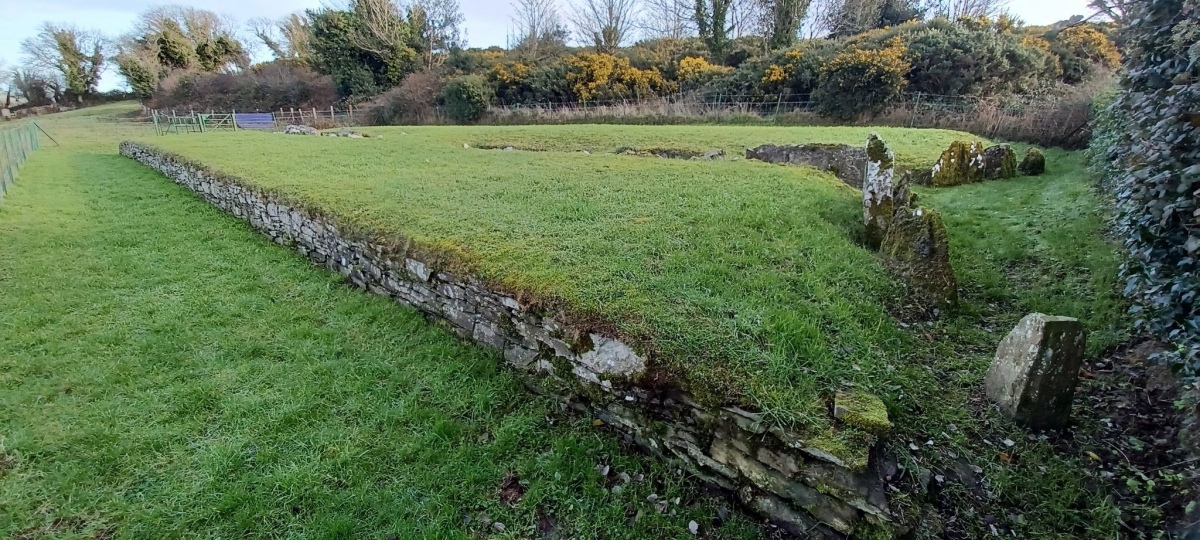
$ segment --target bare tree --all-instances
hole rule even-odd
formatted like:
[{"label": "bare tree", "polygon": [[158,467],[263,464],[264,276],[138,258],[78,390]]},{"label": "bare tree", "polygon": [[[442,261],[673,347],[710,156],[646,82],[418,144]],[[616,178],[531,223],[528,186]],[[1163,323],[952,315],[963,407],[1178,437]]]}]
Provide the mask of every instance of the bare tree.
[{"label": "bare tree", "polygon": [[1136,0],[1091,0],[1088,5],[1119,25],[1124,26],[1128,21]]},{"label": "bare tree", "polygon": [[570,20],[584,40],[592,42],[598,52],[613,54],[631,36],[636,27],[639,14],[639,6],[635,0],[574,0],[571,5]]},{"label": "bare tree", "polygon": [[423,62],[426,68],[432,68],[443,63],[451,50],[465,47],[465,37],[462,28],[464,17],[458,0],[416,0],[408,8],[409,22],[414,25],[418,40],[423,46]]},{"label": "bare tree", "polygon": [[351,5],[356,21],[350,39],[356,47],[384,58],[390,57],[394,52],[404,46],[408,38],[409,26],[401,14],[399,6],[390,0],[354,0]]},{"label": "bare tree", "polygon": [[641,30],[649,38],[662,38],[679,39],[696,34],[696,29],[694,22],[694,3],[689,0],[642,0]]},{"label": "bare tree", "polygon": [[38,34],[21,42],[21,48],[26,58],[26,64],[38,73],[53,73],[69,98],[80,100],[95,93],[101,75],[106,65],[107,40],[101,33],[68,25],[46,22],[40,28]]},{"label": "bare tree", "polygon": [[963,17],[995,17],[1004,11],[1010,0],[946,0],[943,4],[936,7],[934,13],[945,16],[951,20],[956,20]]},{"label": "bare tree", "polygon": [[306,58],[308,54],[310,35],[310,23],[305,13],[296,12],[277,20],[265,18],[250,19],[247,23],[247,29],[278,59],[299,59]]},{"label": "bare tree", "polygon": [[515,43],[513,48],[535,59],[540,58],[550,49],[564,46],[568,33],[563,24],[554,0],[514,0],[514,15],[512,19]]}]

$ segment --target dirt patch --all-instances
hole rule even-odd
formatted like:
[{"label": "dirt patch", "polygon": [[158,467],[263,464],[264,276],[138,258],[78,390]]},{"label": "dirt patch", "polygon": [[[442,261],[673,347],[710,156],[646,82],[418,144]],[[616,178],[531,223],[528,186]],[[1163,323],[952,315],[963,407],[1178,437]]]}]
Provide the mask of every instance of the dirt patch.
[{"label": "dirt patch", "polygon": [[517,504],[523,496],[525,492],[525,487],[521,485],[520,481],[515,473],[509,472],[505,477],[500,487],[499,498],[501,502],[511,505]]}]

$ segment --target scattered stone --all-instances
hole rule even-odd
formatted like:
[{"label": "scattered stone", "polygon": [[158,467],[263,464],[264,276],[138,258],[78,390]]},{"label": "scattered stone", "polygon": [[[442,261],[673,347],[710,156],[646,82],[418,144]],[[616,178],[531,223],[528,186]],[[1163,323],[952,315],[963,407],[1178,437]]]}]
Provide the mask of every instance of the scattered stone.
[{"label": "scattered stone", "polygon": [[470,144],[466,143],[463,143],[463,148],[465,149],[469,149],[471,148]]},{"label": "scattered stone", "polygon": [[701,156],[702,159],[711,160],[715,160],[722,157],[726,154],[723,149],[710,149]]},{"label": "scattered stone", "polygon": [[987,397],[997,404],[1006,416],[1031,429],[1053,429],[1065,426],[1069,420],[1072,402],[1078,381],[1086,340],[1085,330],[1077,319],[1034,313],[1023,318],[1018,324],[1001,342],[985,379]]},{"label": "scattered stone", "polygon": [[692,535],[698,535],[699,531],[699,525],[696,521],[692,520],[693,521],[689,521],[688,528]]},{"label": "scattered stone", "polygon": [[881,250],[884,260],[884,266],[901,280],[913,288],[918,298],[932,308],[947,309],[956,305],[958,300],[955,274],[950,264],[948,240],[944,224],[936,212],[922,208],[903,207],[897,209],[883,239]]},{"label": "scattered stone", "polygon": [[746,158],[775,163],[810,166],[830,173],[852,187],[862,189],[865,172],[865,164],[867,160],[867,151],[863,148],[840,144],[807,144],[803,145],[763,145],[756,148],[746,150]]},{"label": "scattered stone", "polygon": [[515,150],[514,147],[510,146],[508,146],[504,148],[504,151],[509,152],[511,152]]},{"label": "scattered stone", "polygon": [[873,133],[867,139],[866,152],[867,156],[865,173],[862,187],[867,244],[875,249],[880,246],[895,212],[896,208],[905,207],[912,201],[906,183],[896,181],[894,167],[894,154],[877,134]]},{"label": "scattered stone", "polygon": [[1000,144],[985,149],[983,154],[984,162],[983,166],[985,179],[1002,179],[1013,178],[1017,176],[1017,169],[1018,165],[1015,152],[1008,144]]},{"label": "scattered stone", "polygon": [[303,135],[319,135],[319,131],[312,127],[304,125],[287,125],[284,130],[284,134]]},{"label": "scattered stone", "polygon": [[930,180],[930,185],[937,187],[946,187],[981,181],[984,177],[984,164],[983,147],[979,142],[955,141],[941,155],[931,171]]},{"label": "scattered stone", "polygon": [[1045,170],[1045,158],[1043,153],[1036,148],[1031,147],[1027,151],[1024,157],[1018,167],[1018,171],[1025,176],[1037,176],[1043,174]]},{"label": "scattered stone", "polygon": [[852,390],[850,391],[838,391],[835,396],[834,403],[834,417],[843,423],[881,437],[887,436],[892,427],[889,420],[886,406],[877,396],[863,391]]}]

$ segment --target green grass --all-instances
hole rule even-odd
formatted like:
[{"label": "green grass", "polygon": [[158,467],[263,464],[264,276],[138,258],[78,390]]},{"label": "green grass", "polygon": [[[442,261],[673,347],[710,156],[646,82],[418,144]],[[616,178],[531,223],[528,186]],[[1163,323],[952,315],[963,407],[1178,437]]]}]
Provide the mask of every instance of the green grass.
[{"label": "green grass", "polygon": [[497,287],[564,307],[585,324],[610,325],[688,389],[715,402],[739,401],[821,432],[829,426],[824,401],[843,380],[864,384],[883,377],[903,339],[885,307],[902,293],[875,262],[874,255],[854,242],[861,229],[859,195],[832,176],[805,169],[750,162],[721,161],[706,163],[599,154],[475,150],[452,144],[446,128],[385,130],[383,139],[341,139],[245,133],[159,138],[154,144],[341,218],[343,223],[389,238],[408,238],[455,270],[478,274]]},{"label": "green grass", "polygon": [[683,126],[634,126],[559,125],[555,126],[499,126],[406,128],[402,130],[387,128],[371,128],[363,130],[370,133],[392,134],[407,133],[460,146],[465,143],[475,146],[502,147],[541,151],[578,152],[584,150],[591,152],[611,152],[619,148],[688,150],[702,153],[712,149],[724,149],[728,158],[744,156],[745,148],[768,144],[836,143],[862,146],[870,132],[878,132],[889,142],[901,167],[930,167],[939,158],[942,151],[957,139],[980,140],[973,135],[947,130],[921,130],[887,127],[811,127],[733,126],[707,125]]},{"label": "green grass", "polygon": [[[713,532],[714,505],[677,474],[621,451],[610,436],[585,421],[562,416],[553,400],[531,397],[491,353],[465,344],[430,325],[411,309],[343,287],[339,276],[315,268],[149,170],[114,153],[112,140],[94,145],[43,149],[30,160],[0,211],[0,469],[0,538],[280,538],[470,538],[495,532],[479,522],[480,512],[507,526],[497,538],[535,538],[539,516],[551,516],[560,537],[652,538],[686,536],[690,519],[720,536],[750,538],[759,533],[736,514]],[[594,467],[598,464],[647,479],[612,492]],[[526,492],[513,506],[499,501],[500,487],[508,474],[519,476]],[[682,502],[672,514],[657,514],[646,498],[652,493]]]}]

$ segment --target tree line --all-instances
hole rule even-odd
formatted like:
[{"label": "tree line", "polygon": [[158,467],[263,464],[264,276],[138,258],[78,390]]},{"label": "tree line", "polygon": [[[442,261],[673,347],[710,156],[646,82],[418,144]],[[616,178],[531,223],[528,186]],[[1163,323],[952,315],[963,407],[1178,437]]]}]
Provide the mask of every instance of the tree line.
[{"label": "tree line", "polygon": [[[153,7],[141,14],[127,33],[116,38],[66,24],[47,23],[22,44],[23,62],[11,72],[9,89],[34,104],[83,102],[96,96],[101,75],[110,67],[138,98],[172,104],[203,99],[232,105],[260,95],[253,108],[303,104],[316,100],[364,101],[405,86],[405,79],[417,75],[408,93],[424,93],[444,102],[449,82],[486,101],[508,104],[641,98],[686,90],[763,99],[819,96],[821,78],[851,83],[858,72],[879,75],[860,82],[864,85],[884,84],[888,91],[838,115],[851,115],[886,104],[894,90],[913,89],[951,95],[991,92],[1003,88],[1023,91],[1054,81],[1073,83],[1087,76],[1095,64],[1114,66],[1115,50],[1103,25],[1027,29],[1004,11],[1003,0],[514,0],[508,47],[468,48],[463,27],[464,16],[457,0],[348,0],[343,4],[242,23],[207,10],[181,6]],[[252,65],[255,50],[267,52],[274,60]],[[828,83],[826,97],[849,92]],[[974,73],[953,73],[955,63]],[[1121,6],[1106,5],[1113,19]]]}]

